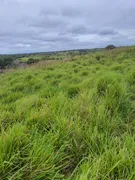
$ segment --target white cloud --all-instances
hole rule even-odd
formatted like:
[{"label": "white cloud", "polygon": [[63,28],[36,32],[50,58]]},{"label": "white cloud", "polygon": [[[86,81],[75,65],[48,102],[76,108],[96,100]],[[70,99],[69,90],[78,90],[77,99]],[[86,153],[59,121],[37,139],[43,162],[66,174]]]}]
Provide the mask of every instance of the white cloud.
[{"label": "white cloud", "polygon": [[30,44],[26,44],[20,43],[15,45],[17,46],[15,47],[24,48],[28,48],[32,46]]}]

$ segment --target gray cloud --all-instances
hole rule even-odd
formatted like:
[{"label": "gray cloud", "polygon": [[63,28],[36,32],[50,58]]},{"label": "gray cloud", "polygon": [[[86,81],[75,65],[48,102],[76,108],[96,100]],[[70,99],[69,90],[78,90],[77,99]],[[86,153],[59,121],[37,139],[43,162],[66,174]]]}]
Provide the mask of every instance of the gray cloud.
[{"label": "gray cloud", "polygon": [[134,43],[135,37],[135,2],[132,0],[113,0],[115,1],[101,0],[103,1],[95,0],[90,1],[88,0],[70,0],[66,1],[62,0],[49,0],[47,3],[43,0],[0,0],[0,25],[1,23],[0,32],[0,53],[14,53],[23,52],[46,51],[82,48],[88,48],[103,47],[108,44],[113,43],[116,45],[129,45]]},{"label": "gray cloud", "polygon": [[84,24],[73,24],[71,25],[67,28],[65,33],[70,33],[74,35],[85,34],[89,34],[94,32],[96,32],[92,30]]},{"label": "gray cloud", "polygon": [[77,17],[82,15],[82,14],[81,10],[80,10],[76,8],[74,8],[70,6],[71,7],[65,7],[63,8],[61,13],[63,17],[64,16],[68,18],[73,18],[71,17],[76,18],[77,18]]},{"label": "gray cloud", "polygon": [[99,35],[104,36],[108,35],[106,36],[110,35],[109,36],[111,35],[112,36],[120,34],[119,33],[119,32],[112,29],[101,29],[103,30],[99,31]]}]

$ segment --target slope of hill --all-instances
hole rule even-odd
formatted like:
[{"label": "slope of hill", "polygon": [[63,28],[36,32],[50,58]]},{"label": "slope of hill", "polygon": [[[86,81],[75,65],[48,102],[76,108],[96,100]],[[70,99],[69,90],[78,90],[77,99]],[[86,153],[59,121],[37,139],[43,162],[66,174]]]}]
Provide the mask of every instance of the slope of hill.
[{"label": "slope of hill", "polygon": [[26,179],[31,180],[46,180],[63,179],[74,180],[125,179],[135,179],[135,83],[135,48],[133,47],[115,49],[111,51],[103,51],[95,53],[89,53],[85,55],[77,55],[70,61],[53,61],[50,63],[40,63],[25,69],[13,70],[0,75],[0,180],[22,180]]}]

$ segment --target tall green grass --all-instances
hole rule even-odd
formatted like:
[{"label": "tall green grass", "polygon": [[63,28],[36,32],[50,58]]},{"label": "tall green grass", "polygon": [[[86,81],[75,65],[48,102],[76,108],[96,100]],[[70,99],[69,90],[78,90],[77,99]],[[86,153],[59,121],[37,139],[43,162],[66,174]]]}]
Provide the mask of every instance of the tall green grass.
[{"label": "tall green grass", "polygon": [[10,71],[0,75],[0,180],[55,180],[65,179],[70,180],[117,180],[134,180],[135,178],[135,92],[135,48],[127,48],[125,49],[116,49],[109,52],[93,53],[83,56],[78,56],[72,61],[61,62],[48,65],[38,65],[24,69]]}]

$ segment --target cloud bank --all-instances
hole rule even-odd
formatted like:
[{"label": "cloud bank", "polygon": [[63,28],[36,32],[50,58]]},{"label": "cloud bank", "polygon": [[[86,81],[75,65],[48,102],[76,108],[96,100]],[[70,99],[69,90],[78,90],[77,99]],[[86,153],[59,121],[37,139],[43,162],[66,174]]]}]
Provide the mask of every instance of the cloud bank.
[{"label": "cloud bank", "polygon": [[109,44],[113,44],[117,46],[122,45],[130,45],[134,44],[135,40],[135,0],[116,0],[112,1],[104,0],[82,0],[51,0],[47,1],[41,0],[1,0],[0,3],[0,54],[5,53],[36,52],[40,52],[61,50],[83,48],[90,48],[103,47]]}]

